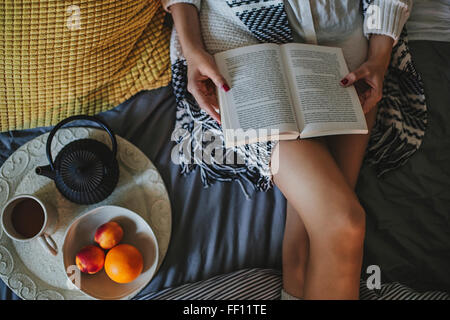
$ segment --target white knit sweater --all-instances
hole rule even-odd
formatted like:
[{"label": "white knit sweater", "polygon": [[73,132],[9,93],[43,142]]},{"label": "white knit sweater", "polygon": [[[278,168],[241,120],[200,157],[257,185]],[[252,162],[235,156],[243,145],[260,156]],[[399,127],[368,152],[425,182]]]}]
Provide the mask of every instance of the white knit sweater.
[{"label": "white knit sweater", "polygon": [[[212,54],[234,48],[258,43],[258,41],[230,8],[224,0],[162,0],[164,8],[170,12],[170,6],[176,3],[189,3],[196,6],[199,11],[201,30],[206,50]],[[405,23],[409,16],[412,5],[412,0],[374,0],[372,6],[373,16],[371,21],[365,20],[363,30],[366,37],[370,34],[380,34],[387,35],[397,40]],[[312,14],[319,44],[323,43],[320,35],[325,35],[329,38],[346,36],[342,30],[358,24],[354,23],[344,11],[350,8],[359,8],[359,0],[328,0],[334,2],[332,7],[323,1],[310,1]],[[171,51],[172,62],[183,55],[177,38],[175,29],[172,36]],[[286,6],[291,6],[294,1],[308,1],[310,0],[284,0]],[[289,23],[292,24],[292,17],[288,14]],[[302,21],[296,21],[301,25]]]}]

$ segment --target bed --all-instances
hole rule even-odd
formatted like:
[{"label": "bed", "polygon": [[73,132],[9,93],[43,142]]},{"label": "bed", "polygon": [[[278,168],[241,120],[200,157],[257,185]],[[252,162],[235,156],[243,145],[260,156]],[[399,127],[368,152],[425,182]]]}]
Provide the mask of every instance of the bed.
[{"label": "bed", "polygon": [[[201,186],[200,172],[196,170],[187,176],[182,176],[179,167],[170,161],[171,150],[174,144],[171,138],[175,115],[175,99],[169,86],[154,90],[141,92],[116,108],[98,115],[107,121],[116,133],[132,142],[148,156],[158,168],[165,182],[171,199],[173,220],[171,242],[165,259],[155,278],[136,298],[140,299],[225,298],[229,299],[258,298],[279,299],[281,261],[281,247],[285,218],[285,199],[277,188],[265,193],[254,191],[248,201],[237,183],[216,183],[206,189]],[[370,166],[364,166],[357,186],[357,193],[367,213],[367,230],[361,287],[365,289],[366,268],[372,264],[380,267],[383,287],[377,293],[362,291],[362,298],[414,298],[427,290],[426,298],[449,298],[450,284],[450,129],[450,43],[426,41],[416,41],[410,44],[414,61],[423,78],[429,109],[428,129],[422,147],[403,167],[378,179]],[[22,144],[50,129],[50,127],[0,133],[0,165]],[[219,295],[214,288],[223,287],[225,283],[236,286],[236,279],[244,276],[248,281],[251,289],[227,290],[228,295]],[[0,299],[20,299],[0,280]],[[197,295],[186,294],[195,291]]]}]

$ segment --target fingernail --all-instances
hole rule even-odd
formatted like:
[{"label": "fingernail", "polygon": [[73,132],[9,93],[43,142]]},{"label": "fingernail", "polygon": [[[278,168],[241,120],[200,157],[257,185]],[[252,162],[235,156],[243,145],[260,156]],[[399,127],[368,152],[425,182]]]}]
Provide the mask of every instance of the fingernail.
[{"label": "fingernail", "polygon": [[227,84],[223,84],[222,87],[225,92],[228,92],[230,89],[228,85]]},{"label": "fingernail", "polygon": [[348,79],[345,78],[341,80],[341,84],[344,85],[346,85],[348,83]]}]

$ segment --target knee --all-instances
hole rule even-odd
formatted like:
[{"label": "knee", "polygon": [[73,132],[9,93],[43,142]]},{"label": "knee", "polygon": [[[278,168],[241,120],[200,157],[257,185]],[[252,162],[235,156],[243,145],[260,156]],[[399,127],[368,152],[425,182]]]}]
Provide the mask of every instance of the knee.
[{"label": "knee", "polygon": [[356,199],[345,202],[339,205],[335,205],[331,208],[329,213],[323,220],[318,228],[316,228],[313,236],[316,242],[321,248],[321,250],[326,250],[335,255],[339,255],[341,259],[353,259],[357,256],[361,255],[364,244],[364,239],[366,227],[364,210]]},{"label": "knee", "polygon": [[343,255],[354,254],[354,253],[359,254],[363,249],[365,233],[365,212],[359,202],[355,200],[342,207],[326,225],[328,226],[323,231],[329,243],[329,247],[333,248],[336,253]]}]

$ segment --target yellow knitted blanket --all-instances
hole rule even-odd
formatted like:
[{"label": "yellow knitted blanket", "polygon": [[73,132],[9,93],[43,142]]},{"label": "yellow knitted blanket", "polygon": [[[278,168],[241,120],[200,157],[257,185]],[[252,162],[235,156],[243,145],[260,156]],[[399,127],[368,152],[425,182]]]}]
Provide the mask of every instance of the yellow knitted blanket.
[{"label": "yellow knitted blanket", "polygon": [[74,1],[52,0],[1,0],[0,5],[0,101],[0,131],[54,125],[62,119],[75,114],[95,114],[116,106],[141,90],[155,88],[168,84],[170,77],[169,39],[171,29],[163,24],[165,14],[159,0],[122,1],[110,0],[82,0]]}]

